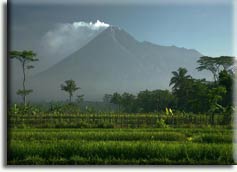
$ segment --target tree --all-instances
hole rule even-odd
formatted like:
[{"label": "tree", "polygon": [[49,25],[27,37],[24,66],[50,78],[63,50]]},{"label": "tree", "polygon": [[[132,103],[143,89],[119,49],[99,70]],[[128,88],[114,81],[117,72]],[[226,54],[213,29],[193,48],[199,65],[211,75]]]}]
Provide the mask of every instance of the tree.
[{"label": "tree", "polygon": [[234,64],[234,57],[228,56],[221,56],[217,58],[217,64],[223,67],[221,68],[225,70],[226,70],[231,66]]},{"label": "tree", "polygon": [[189,75],[187,75],[187,70],[184,68],[179,68],[178,71],[179,72],[175,71],[172,72],[173,76],[170,81],[170,86],[173,85],[172,90],[173,94],[176,96],[177,100],[177,105],[180,110],[186,110],[187,106],[187,97],[189,97],[192,80],[192,77]]},{"label": "tree", "polygon": [[133,95],[129,93],[126,93],[126,92],[122,94],[121,97],[121,104],[123,107],[123,109],[124,111],[129,113],[134,112],[136,111],[135,107],[136,101],[136,97]]},{"label": "tree", "polygon": [[177,71],[174,71],[172,72],[173,76],[170,81],[170,82],[169,86],[174,85],[172,88],[174,92],[175,91],[181,88],[184,83],[189,79],[191,79],[191,76],[190,75],[186,75],[187,73],[187,69],[185,68],[179,68],[177,73]]},{"label": "tree", "polygon": [[62,84],[61,86],[61,90],[62,90],[69,93],[69,103],[71,103],[71,101],[73,94],[76,90],[80,89],[80,88],[76,86],[76,84],[74,80],[66,80],[65,83],[65,85]]},{"label": "tree", "polygon": [[219,85],[225,87],[226,89],[226,94],[223,98],[222,103],[223,106],[232,106],[233,104],[233,76],[230,74],[225,70],[224,70],[219,73],[219,77],[218,81]]},{"label": "tree", "polygon": [[152,112],[163,111],[166,107],[172,108],[170,107],[174,108],[175,104],[175,97],[167,90],[154,90],[152,91],[146,90],[144,91],[140,91],[137,96],[137,105],[136,109],[139,109],[139,112],[143,112],[147,113]]},{"label": "tree", "polygon": [[154,106],[154,110],[158,111],[162,111],[166,108],[174,108],[175,106],[175,97],[170,91],[166,90],[155,90],[153,91],[152,92],[152,97],[154,104],[155,102]]},{"label": "tree", "polygon": [[189,87],[185,89],[189,89],[188,91],[189,93],[187,98],[186,96],[186,100],[187,104],[186,110],[196,113],[204,112],[208,111],[209,107],[208,106],[208,100],[207,93],[209,89],[207,83],[204,79],[202,80],[193,79],[190,83]]},{"label": "tree", "polygon": [[77,100],[75,100],[79,103],[82,103],[84,100],[84,95],[77,95]]},{"label": "tree", "polygon": [[111,94],[105,94],[103,98],[103,102],[106,103],[110,103],[111,102],[112,96]]},{"label": "tree", "polygon": [[121,95],[119,93],[115,92],[112,96],[110,102],[119,106],[119,112],[120,110],[121,102],[122,98],[121,100]]},{"label": "tree", "polygon": [[215,66],[216,61],[215,60],[214,58],[206,56],[202,56],[197,62],[199,63],[199,65],[196,69],[199,71],[205,70],[209,70],[213,75],[214,80],[216,83],[217,77],[217,73],[219,65],[217,66]]},{"label": "tree", "polygon": [[221,100],[222,102],[223,97],[226,93],[226,91],[225,87],[220,86],[210,89],[207,95],[208,96],[209,112],[211,115],[211,123],[214,124],[214,115],[215,113],[219,113],[222,112],[222,114],[224,110],[223,106],[220,105]]},{"label": "tree", "polygon": [[234,58],[229,56],[222,56],[214,58],[212,57],[207,56],[203,56],[196,62],[200,64],[199,65],[196,69],[199,71],[206,70],[210,71],[213,75],[214,81],[216,82],[218,78],[218,73],[219,75],[220,71],[224,69],[227,70],[227,68],[234,64]]},{"label": "tree", "polygon": [[152,92],[148,90],[144,90],[146,91],[140,91],[137,96],[137,104],[139,109],[137,110],[140,112],[145,112],[145,113],[153,111],[151,110],[154,109],[154,103],[151,102],[153,102],[152,97]]},{"label": "tree", "polygon": [[22,66],[23,78],[22,85],[22,89],[19,89],[17,92],[18,95],[22,96],[23,102],[26,107],[26,96],[30,94],[30,93],[34,91],[31,89],[26,89],[26,84],[25,86],[26,80],[26,71],[35,67],[33,65],[29,65],[30,62],[38,61],[37,57],[36,59],[36,54],[32,51],[11,51],[10,54],[10,58],[13,59],[18,59]]}]

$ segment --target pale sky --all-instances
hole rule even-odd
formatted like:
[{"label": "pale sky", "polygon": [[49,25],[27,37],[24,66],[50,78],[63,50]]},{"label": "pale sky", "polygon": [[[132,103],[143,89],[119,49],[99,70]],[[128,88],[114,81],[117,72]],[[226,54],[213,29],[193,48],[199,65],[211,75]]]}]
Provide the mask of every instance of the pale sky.
[{"label": "pale sky", "polygon": [[[233,5],[231,0],[207,1],[210,3],[205,3],[205,1],[186,0],[178,1],[173,0],[163,1],[155,1],[158,3],[150,3],[152,0],[144,1],[130,1],[113,4],[110,0],[95,1],[91,0],[83,3],[77,3],[71,0],[67,1],[47,1],[53,3],[47,3],[43,1],[37,3],[27,0],[13,0],[11,4],[10,13],[10,36],[11,49],[31,49],[44,56],[48,55],[45,49],[42,48],[42,41],[49,32],[59,32],[61,26],[68,24],[73,25],[74,22],[94,23],[98,20],[107,24],[117,26],[123,29],[140,41],[147,41],[161,45],[173,45],[197,50],[202,54],[210,56],[233,55],[233,48],[232,44],[233,32]],[[60,54],[63,56],[69,51],[73,51],[76,47],[70,46],[70,39],[77,38],[76,44],[80,45],[80,40],[85,39],[76,32],[75,38],[72,31],[69,37],[67,33],[63,40],[67,39],[67,47],[73,47]],[[75,40],[71,42],[71,45],[75,44]],[[43,41],[43,45],[49,45]],[[62,47],[59,51],[65,51]],[[61,39],[59,36],[57,39]],[[23,3],[18,3],[22,1]]]}]

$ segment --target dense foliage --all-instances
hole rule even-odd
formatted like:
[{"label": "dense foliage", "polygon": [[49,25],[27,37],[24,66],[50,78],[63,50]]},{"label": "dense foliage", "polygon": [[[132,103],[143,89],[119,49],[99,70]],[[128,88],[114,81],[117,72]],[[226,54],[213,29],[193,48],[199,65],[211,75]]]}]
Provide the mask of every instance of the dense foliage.
[{"label": "dense foliage", "polygon": [[165,110],[165,108],[169,108],[181,111],[197,113],[207,113],[211,115],[218,112],[220,113],[231,113],[231,108],[233,105],[232,94],[233,96],[233,75],[225,70],[222,70],[218,75],[218,80],[214,82],[209,82],[204,79],[195,79],[188,75],[187,74],[187,70],[184,68],[179,68],[177,72],[173,71],[173,76],[170,81],[170,85],[172,86],[172,92],[165,90],[156,90],[150,91],[148,90],[142,91],[135,95],[128,93],[119,94],[117,92],[111,95],[106,94],[106,100],[110,99],[110,102],[116,104],[120,107],[120,111],[125,112],[131,113],[145,112],[143,113],[154,112],[160,112]]}]

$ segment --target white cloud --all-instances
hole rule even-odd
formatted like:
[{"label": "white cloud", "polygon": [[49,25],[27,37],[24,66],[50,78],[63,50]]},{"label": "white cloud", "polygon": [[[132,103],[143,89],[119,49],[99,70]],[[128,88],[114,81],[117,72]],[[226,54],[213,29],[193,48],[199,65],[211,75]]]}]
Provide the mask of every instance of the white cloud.
[{"label": "white cloud", "polygon": [[87,23],[82,21],[83,22],[75,22],[72,24],[74,28],[82,27],[86,27],[91,29],[93,30],[97,30],[103,28],[105,28],[109,27],[109,24],[102,22],[101,23],[98,19],[95,23],[89,22],[91,23]]},{"label": "white cloud", "polygon": [[65,23],[57,25],[54,29],[47,32],[43,37],[41,41],[41,50],[43,54],[42,55],[46,57],[51,63],[55,63],[82,47],[86,44],[101,32],[111,25],[108,24],[97,20],[95,23],[91,22],[88,23],[83,21],[76,22],[70,23]]}]

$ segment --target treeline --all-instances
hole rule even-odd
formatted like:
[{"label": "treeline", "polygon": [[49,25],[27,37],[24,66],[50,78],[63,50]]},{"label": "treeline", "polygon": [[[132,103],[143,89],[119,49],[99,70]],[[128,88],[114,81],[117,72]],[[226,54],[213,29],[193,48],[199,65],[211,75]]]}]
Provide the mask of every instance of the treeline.
[{"label": "treeline", "polygon": [[136,95],[130,93],[126,93],[118,94],[120,93],[106,94],[103,101],[112,103],[117,104],[121,112],[135,113],[144,112],[144,113],[164,111],[167,107],[175,110],[188,112],[199,113],[208,113],[212,114],[230,112],[232,104],[233,86],[233,72],[231,66],[233,63],[233,58],[225,56],[214,58],[203,56],[198,61],[199,65],[197,68],[199,71],[204,70],[210,71],[213,75],[214,81],[207,81],[204,79],[196,79],[191,76],[185,68],[180,68],[176,71],[172,72],[173,76],[170,80],[170,86],[172,86],[172,91],[166,90],[155,90],[151,91],[147,90],[140,92]]},{"label": "treeline", "polygon": [[[206,70],[211,72],[213,76],[213,81],[207,81],[204,79],[196,79],[191,76],[185,68],[180,68],[176,71],[171,72],[173,75],[168,86],[172,86],[172,91],[166,90],[159,90],[159,89],[151,91],[148,90],[142,91],[135,95],[126,92],[121,94],[117,93],[107,94],[104,97],[104,102],[111,103],[118,105],[120,112],[135,113],[143,112],[144,113],[164,111],[166,108],[181,111],[197,113],[208,113],[212,114],[229,112],[233,104],[232,98],[233,92],[233,82],[235,69],[234,65],[234,57],[222,56],[214,58],[206,56],[203,56],[197,61],[198,65],[197,70],[199,71]],[[34,90],[26,88],[26,71],[33,68],[32,62],[39,61],[34,52],[30,51],[11,51],[9,54],[10,58],[17,59],[21,63],[23,74],[22,89],[17,90],[17,94],[22,97],[25,108],[27,103],[26,98]],[[81,88],[76,85],[74,80],[66,80],[64,84],[61,85],[61,90],[67,92],[69,96],[69,102],[71,105],[74,92]],[[77,95],[77,101],[82,103],[84,95]]]},{"label": "treeline", "polygon": [[104,97],[104,102],[109,102],[118,105],[119,109],[119,111],[124,112],[130,113],[145,112],[153,112],[162,111],[167,107],[174,107],[176,102],[175,97],[172,93],[167,90],[154,90],[152,91],[147,90],[139,92],[137,95],[135,95],[126,92],[122,94],[117,93],[117,92],[111,95],[107,93]]}]

